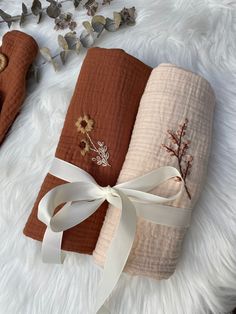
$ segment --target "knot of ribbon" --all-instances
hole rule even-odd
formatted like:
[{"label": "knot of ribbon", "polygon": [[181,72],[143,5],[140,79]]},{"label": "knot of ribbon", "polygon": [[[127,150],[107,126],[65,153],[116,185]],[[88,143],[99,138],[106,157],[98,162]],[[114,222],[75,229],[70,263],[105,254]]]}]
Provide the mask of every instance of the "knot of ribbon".
[{"label": "knot of ribbon", "polygon": [[[108,250],[107,256],[104,267],[103,275],[98,292],[94,312],[100,314],[109,312],[104,305],[105,302],[113,290],[125,266],[134,241],[138,216],[157,224],[179,227],[185,227],[189,226],[191,215],[191,210],[162,205],[178,198],[181,194],[184,186],[183,180],[179,172],[176,168],[169,166],[161,167],[135,179],[110,187],[111,186],[103,187],[99,186],[91,175],[82,169],[62,160],[55,158],[50,169],[51,174],[68,182],[54,188],[47,193],[41,200],[38,207],[38,219],[47,225],[42,244],[42,258],[44,262],[51,263],[62,263],[64,259],[64,254],[61,250],[62,235],[64,231],[82,222],[94,213],[105,200],[106,200],[115,207],[121,210],[120,220],[114,237]],[[179,177],[179,189],[177,193],[168,197],[163,197],[149,193],[161,184],[174,177]],[[54,215],[55,209],[61,204],[65,205]]]}]

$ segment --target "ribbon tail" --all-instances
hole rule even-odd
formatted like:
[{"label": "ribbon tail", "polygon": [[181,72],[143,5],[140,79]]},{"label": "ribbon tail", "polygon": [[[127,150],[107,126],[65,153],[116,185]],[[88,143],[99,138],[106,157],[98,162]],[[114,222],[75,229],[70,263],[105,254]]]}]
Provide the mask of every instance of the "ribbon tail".
[{"label": "ribbon tail", "polygon": [[[47,226],[46,231],[45,231],[42,243],[42,250],[41,252],[42,256],[42,260],[44,263],[61,264],[63,263],[65,258],[65,254],[61,251],[61,247],[63,235],[63,231],[59,232],[55,232],[51,230],[50,226]],[[71,206],[71,202],[69,202],[64,205],[62,209],[66,209],[70,207]]]},{"label": "ribbon tail", "polygon": [[98,292],[97,298],[95,306],[95,313],[102,314],[106,314],[110,312],[103,305],[112,292],[118,281],[124,268],[126,263],[133,244],[134,239],[136,230],[136,224],[137,220],[136,209],[132,203],[124,193],[117,189],[116,191],[119,195],[121,199],[121,216],[118,228],[115,235],[110,247],[108,251],[107,258],[104,267],[104,271],[102,280],[99,287]]},{"label": "ribbon tail", "polygon": [[63,232],[56,232],[52,231],[48,226],[45,232],[42,244],[42,261],[45,263],[62,264],[64,260],[65,256],[63,252],[61,250],[61,246],[63,234]]}]

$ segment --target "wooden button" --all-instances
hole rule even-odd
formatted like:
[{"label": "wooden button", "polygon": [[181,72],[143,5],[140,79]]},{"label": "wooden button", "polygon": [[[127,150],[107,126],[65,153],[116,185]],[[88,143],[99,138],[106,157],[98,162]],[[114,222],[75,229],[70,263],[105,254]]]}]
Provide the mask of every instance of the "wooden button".
[{"label": "wooden button", "polygon": [[7,58],[4,54],[0,53],[0,72],[2,72],[5,68],[7,65]]}]

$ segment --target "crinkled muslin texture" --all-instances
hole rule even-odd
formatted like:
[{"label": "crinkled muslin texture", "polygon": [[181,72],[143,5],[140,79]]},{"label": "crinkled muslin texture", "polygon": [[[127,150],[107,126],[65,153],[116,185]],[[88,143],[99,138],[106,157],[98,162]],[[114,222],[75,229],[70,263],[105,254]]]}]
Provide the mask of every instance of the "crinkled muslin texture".
[{"label": "crinkled muslin texture", "polygon": [[[208,82],[202,77],[171,64],[162,64],[152,71],[141,101],[128,151],[118,181],[120,183],[142,175],[154,169],[167,165],[173,166],[180,170],[181,175],[185,180],[185,188],[180,198],[169,203],[170,206],[184,208],[191,210],[198,199],[203,186],[206,173],[211,142],[213,115],[215,99],[213,90]],[[124,271],[134,275],[141,275],[161,279],[169,278],[175,270],[181,250],[183,239],[187,229],[155,224],[139,217],[136,233],[136,238]],[[108,248],[114,235],[120,216],[120,210],[110,206],[107,212],[103,226],[93,255],[98,265],[104,265]],[[174,178],[163,184],[152,192],[155,194],[168,196],[176,192],[179,187],[178,179]]]},{"label": "crinkled muslin texture", "polygon": [[[88,52],[82,66],[72,99],[68,110],[59,143],[56,152],[56,157],[79,167],[90,173],[100,186],[115,185],[127,152],[140,100],[152,69],[135,58],[127,54],[122,49],[113,49],[91,48]],[[96,212],[82,223],[64,232],[62,246],[63,250],[92,254],[95,247],[107,208],[107,203],[103,203]],[[48,173],[43,183],[32,211],[24,230],[24,234],[38,240],[42,240],[46,226],[37,219],[38,204],[41,199],[48,191],[65,182]],[[103,141],[109,155],[106,166],[99,164],[98,154],[87,147],[100,149]]]},{"label": "crinkled muslin texture", "polygon": [[2,45],[0,48],[0,53],[6,57],[7,64],[3,71],[0,74],[0,146],[3,141],[10,127],[11,126],[20,110],[24,100],[26,91],[26,76],[30,66],[33,62],[38,52],[38,46],[35,40],[31,36],[19,31],[14,30],[9,32],[8,32],[3,36]]}]

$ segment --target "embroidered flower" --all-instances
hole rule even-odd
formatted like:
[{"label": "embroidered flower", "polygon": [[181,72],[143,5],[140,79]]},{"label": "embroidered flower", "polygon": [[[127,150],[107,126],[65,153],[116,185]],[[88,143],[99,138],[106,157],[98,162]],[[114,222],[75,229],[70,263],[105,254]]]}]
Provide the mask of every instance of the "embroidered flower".
[{"label": "embroidered flower", "polygon": [[[184,123],[179,125],[179,127],[176,131],[170,130],[166,130],[169,135],[170,143],[169,145],[163,144],[162,145],[163,148],[169,153],[171,157],[176,157],[178,162],[179,170],[184,181],[184,186],[189,199],[191,200],[191,195],[187,185],[187,178],[191,173],[192,164],[193,160],[193,156],[186,153],[190,147],[191,141],[183,138],[185,137],[188,124],[188,119],[185,119]],[[175,178],[178,180],[179,182],[179,178]]]},{"label": "embroidered flower", "polygon": [[79,145],[79,146],[81,150],[81,155],[84,156],[85,156],[88,151],[89,153],[90,147],[89,143],[86,139],[82,139]]},{"label": "embroidered flower", "polygon": [[108,161],[109,157],[110,157],[107,146],[106,146],[104,142],[100,141],[95,142],[91,137],[89,134],[93,129],[94,125],[94,120],[89,117],[91,116],[87,115],[82,116],[84,117],[79,117],[75,124],[76,128],[77,126],[77,131],[81,133],[86,135],[87,138],[81,140],[79,146],[81,151],[81,155],[84,156],[90,151],[96,154],[94,158],[94,156],[92,156],[91,160],[95,162],[96,162],[97,165],[105,167],[110,165]]},{"label": "embroidered flower", "polygon": [[94,120],[93,120],[87,115],[82,116],[84,117],[79,117],[76,123],[75,124],[77,128],[77,131],[83,133],[81,134],[85,134],[92,131],[93,129],[94,124]]}]

